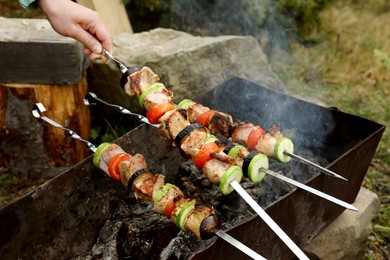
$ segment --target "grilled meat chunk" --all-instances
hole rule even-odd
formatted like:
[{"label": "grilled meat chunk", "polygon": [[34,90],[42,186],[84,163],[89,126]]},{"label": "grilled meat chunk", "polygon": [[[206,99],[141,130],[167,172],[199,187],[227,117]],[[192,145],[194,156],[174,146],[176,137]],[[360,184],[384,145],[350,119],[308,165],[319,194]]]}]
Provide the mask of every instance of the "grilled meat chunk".
[{"label": "grilled meat chunk", "polygon": [[237,143],[241,144],[245,146],[246,144],[247,139],[251,131],[253,130],[254,126],[252,123],[242,122],[235,122],[234,131],[233,129],[232,137],[233,141]]},{"label": "grilled meat chunk", "polygon": [[173,110],[169,111],[162,116],[159,121],[160,121],[160,133],[164,136],[168,138],[170,139],[168,140],[174,141],[177,134],[187,126],[190,124],[188,120],[187,119],[186,111],[182,109],[176,109],[178,110]]},{"label": "grilled meat chunk", "polygon": [[145,98],[144,108],[147,110],[148,110],[157,105],[163,103],[168,103],[172,102],[173,96],[173,92],[169,90],[164,87],[161,87],[149,93]]},{"label": "grilled meat chunk", "polygon": [[129,159],[122,161],[119,165],[119,170],[121,177],[121,181],[123,185],[127,186],[130,179],[133,174],[138,170],[145,168],[147,168],[147,165],[145,161],[143,156],[140,154],[136,154]]},{"label": "grilled meat chunk", "polygon": [[125,92],[130,96],[140,96],[147,88],[160,80],[159,76],[153,72],[150,68],[149,68],[145,66],[140,70],[135,72],[128,77],[128,81],[124,87]]},{"label": "grilled meat chunk", "polygon": [[213,132],[218,133],[226,137],[229,137],[231,132],[233,129],[232,124],[233,126],[233,120],[231,116],[231,115],[225,113],[219,112],[215,112],[211,118],[208,128]]},{"label": "grilled meat chunk", "polygon": [[223,175],[228,169],[230,165],[221,161],[220,161],[217,159],[214,158],[205,163],[203,169],[204,173],[208,179],[209,180],[213,183],[218,185]]},{"label": "grilled meat chunk", "polygon": [[193,123],[197,121],[200,115],[209,110],[210,110],[209,108],[204,106],[199,103],[195,103],[191,105],[186,109],[188,116],[189,121]]}]

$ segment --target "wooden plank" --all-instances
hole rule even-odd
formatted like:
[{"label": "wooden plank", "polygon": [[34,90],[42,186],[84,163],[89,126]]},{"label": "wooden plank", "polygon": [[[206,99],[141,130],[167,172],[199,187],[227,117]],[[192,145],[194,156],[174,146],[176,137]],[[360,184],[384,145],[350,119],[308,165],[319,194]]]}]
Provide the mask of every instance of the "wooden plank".
[{"label": "wooden plank", "polygon": [[77,2],[89,8],[97,11],[100,15],[107,28],[113,36],[126,32],[127,33],[133,33],[132,27],[124,5],[121,0],[77,0]]},{"label": "wooden plank", "polygon": [[82,45],[75,40],[67,37],[63,37],[54,31],[48,21],[44,19],[18,19],[0,18],[0,83],[21,83],[44,84],[76,84],[81,80],[84,63],[84,57],[82,49]]}]

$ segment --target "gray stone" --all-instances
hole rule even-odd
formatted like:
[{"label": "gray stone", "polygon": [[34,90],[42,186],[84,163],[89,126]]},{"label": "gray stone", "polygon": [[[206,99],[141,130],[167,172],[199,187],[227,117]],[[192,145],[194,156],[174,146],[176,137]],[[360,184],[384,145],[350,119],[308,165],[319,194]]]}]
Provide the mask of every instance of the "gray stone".
[{"label": "gray stone", "polygon": [[355,212],[347,210],[344,212],[322,232],[305,247],[304,251],[307,252],[311,259],[331,260],[348,259],[354,260],[357,259],[362,259],[366,245],[368,237],[371,231],[371,225],[370,223],[379,211],[380,201],[376,194],[362,187],[353,205],[358,208],[360,212]]},{"label": "gray stone", "polygon": [[[199,37],[170,29],[163,29],[159,28],[146,32],[134,34],[122,34],[114,37],[114,55],[128,66],[141,65],[149,66],[154,72],[158,74],[165,85],[174,92],[177,102],[184,98],[192,98],[203,92],[213,88],[233,77],[241,77],[270,88],[281,90],[283,85],[279,78],[275,75],[269,65],[266,57],[256,39],[252,37],[233,36]],[[106,81],[117,83],[120,73],[110,73],[95,65],[90,68],[89,73],[98,73],[102,79],[103,74]],[[112,95],[111,86],[106,85],[104,95]],[[116,66],[109,62],[110,69],[118,71]],[[93,80],[98,80],[92,85],[99,86],[102,82],[97,79]]]}]

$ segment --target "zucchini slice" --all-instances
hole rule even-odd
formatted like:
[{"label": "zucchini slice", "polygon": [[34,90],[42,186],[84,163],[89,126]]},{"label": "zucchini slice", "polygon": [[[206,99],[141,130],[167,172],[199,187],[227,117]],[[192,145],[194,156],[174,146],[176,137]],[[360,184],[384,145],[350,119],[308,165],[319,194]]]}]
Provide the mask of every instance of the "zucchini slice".
[{"label": "zucchini slice", "polygon": [[93,163],[98,169],[99,167],[99,160],[101,153],[111,144],[109,143],[103,143],[99,145],[94,154],[93,159]]},{"label": "zucchini slice", "polygon": [[219,185],[219,189],[221,190],[222,194],[227,195],[231,193],[234,189],[230,184],[231,181],[235,180],[239,183],[241,182],[243,175],[242,169],[238,166],[231,166],[223,175],[221,178]]},{"label": "zucchini slice", "polygon": [[275,159],[276,159],[280,162],[286,163],[287,162],[291,160],[291,157],[284,154],[284,151],[286,151],[290,153],[293,153],[294,151],[294,145],[292,141],[288,138],[287,137],[283,137],[277,141],[275,145],[274,152]]},{"label": "zucchini slice", "polygon": [[264,172],[260,171],[260,168],[264,168],[268,169],[269,167],[269,163],[268,158],[265,154],[259,153],[258,152],[251,160],[248,166],[248,177],[251,182],[255,184],[260,183],[264,178],[266,174]]},{"label": "zucchini slice", "polygon": [[240,148],[241,149],[243,149],[247,150],[247,148],[241,145],[235,145],[233,148],[232,147],[228,153],[228,155],[232,157],[232,158],[236,158],[238,153],[239,153]]},{"label": "zucchini slice", "polygon": [[180,109],[185,109],[185,110],[190,106],[195,103],[195,102],[189,99],[183,99],[182,101],[178,103],[177,108]]},{"label": "zucchini slice", "polygon": [[189,202],[185,203],[181,208],[178,214],[176,221],[176,225],[181,229],[185,231],[186,231],[186,229],[184,223],[187,216],[192,212],[195,207],[196,201],[195,199],[194,199]]},{"label": "zucchini slice", "polygon": [[162,198],[168,190],[172,187],[173,187],[173,184],[169,183],[167,183],[159,189],[156,193],[155,197],[153,198],[154,202],[155,205],[159,200],[163,199]]}]

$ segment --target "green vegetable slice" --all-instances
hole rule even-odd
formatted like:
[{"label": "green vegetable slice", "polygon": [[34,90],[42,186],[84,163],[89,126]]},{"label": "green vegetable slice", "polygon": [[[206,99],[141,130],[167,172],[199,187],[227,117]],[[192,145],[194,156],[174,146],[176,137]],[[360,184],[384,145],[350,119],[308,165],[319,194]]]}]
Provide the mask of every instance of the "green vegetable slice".
[{"label": "green vegetable slice", "polygon": [[153,91],[159,88],[166,87],[161,83],[156,83],[154,84],[149,87],[143,92],[139,98],[139,103],[141,107],[144,107],[145,99],[148,94]]},{"label": "green vegetable slice", "polygon": [[180,109],[186,109],[191,105],[195,103],[195,102],[189,99],[183,99],[182,101],[178,103],[177,108]]},{"label": "green vegetable slice", "polygon": [[232,147],[228,153],[228,155],[232,157],[232,158],[236,158],[238,154],[240,149],[244,149],[247,150],[247,148],[241,145],[235,145],[233,148]]},{"label": "green vegetable slice", "polygon": [[191,213],[195,206],[196,202],[196,200],[194,199],[189,202],[185,203],[181,208],[178,214],[176,221],[177,226],[181,229],[185,231],[186,231],[186,229],[184,223],[185,220],[187,216]]},{"label": "green vegetable slice", "polygon": [[253,157],[249,164],[248,169],[248,177],[252,183],[256,184],[261,182],[264,178],[266,174],[258,169],[263,168],[269,169],[269,164],[268,157],[261,153],[259,153]]},{"label": "green vegetable slice", "polygon": [[159,189],[156,193],[155,197],[152,199],[154,200],[154,204],[156,204],[159,200],[163,199],[162,198],[169,189],[174,186],[174,185],[170,183],[167,183]]},{"label": "green vegetable slice", "polygon": [[97,167],[99,168],[99,159],[101,154],[109,145],[110,147],[110,143],[103,143],[99,145],[94,154],[93,159],[93,164]]},{"label": "green vegetable slice", "polygon": [[288,138],[287,137],[283,137],[277,141],[275,145],[274,152],[275,159],[276,159],[281,162],[285,163],[291,160],[291,157],[284,154],[284,151],[286,151],[290,153],[293,153],[294,151],[294,145],[292,141]]},{"label": "green vegetable slice", "polygon": [[239,183],[240,183],[243,176],[243,174],[242,169],[238,166],[231,166],[223,175],[219,184],[219,188],[224,195],[226,195],[232,192],[234,189],[230,184],[231,181],[235,180]]}]

